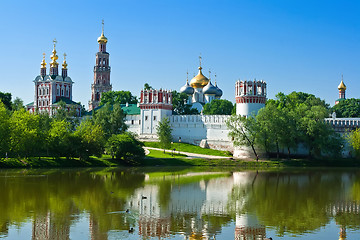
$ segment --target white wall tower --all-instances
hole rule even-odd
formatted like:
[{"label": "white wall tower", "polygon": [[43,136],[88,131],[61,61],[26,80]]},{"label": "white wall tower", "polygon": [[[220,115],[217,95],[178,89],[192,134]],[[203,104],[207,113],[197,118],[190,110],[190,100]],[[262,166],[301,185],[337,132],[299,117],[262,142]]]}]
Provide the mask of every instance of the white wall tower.
[{"label": "white wall tower", "polygon": [[266,92],[266,82],[262,80],[259,81],[255,79],[254,81],[246,81],[238,80],[235,85],[236,112],[237,115],[245,116],[256,115],[259,109],[265,106],[267,90]]}]

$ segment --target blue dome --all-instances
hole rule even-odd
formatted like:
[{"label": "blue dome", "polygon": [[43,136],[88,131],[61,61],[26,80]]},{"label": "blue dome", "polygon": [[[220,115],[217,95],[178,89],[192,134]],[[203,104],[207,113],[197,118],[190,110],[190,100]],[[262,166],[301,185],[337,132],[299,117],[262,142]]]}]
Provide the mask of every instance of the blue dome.
[{"label": "blue dome", "polygon": [[216,97],[220,98],[222,96],[223,92],[217,85],[215,81],[215,86],[217,90],[215,94],[215,98]]},{"label": "blue dome", "polygon": [[203,94],[216,94],[217,90],[217,88],[211,84],[211,81],[209,81],[209,82],[203,89]]},{"label": "blue dome", "polygon": [[180,93],[184,93],[188,95],[192,95],[194,92],[194,88],[189,85],[188,80],[185,85],[182,87],[181,86]]}]

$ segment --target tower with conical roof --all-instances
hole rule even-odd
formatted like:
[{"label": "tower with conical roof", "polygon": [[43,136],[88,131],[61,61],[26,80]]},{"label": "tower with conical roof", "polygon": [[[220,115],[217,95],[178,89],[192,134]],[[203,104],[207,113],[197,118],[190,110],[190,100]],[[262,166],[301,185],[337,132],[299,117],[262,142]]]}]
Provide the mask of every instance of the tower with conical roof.
[{"label": "tower with conical roof", "polygon": [[96,63],[94,67],[94,80],[91,86],[92,93],[91,98],[89,102],[89,110],[92,110],[99,106],[100,100],[103,92],[107,92],[112,90],[112,86],[110,83],[110,73],[109,58],[109,54],[106,50],[106,46],[108,39],[104,35],[104,21],[102,21],[102,31],[101,35],[97,40],[99,44],[99,52],[96,53]]},{"label": "tower with conical roof", "polygon": [[346,86],[343,81],[343,76],[342,74],[342,78],[340,83],[338,87],[339,93],[339,100],[338,98],[335,102],[335,105],[339,103],[341,101],[346,99],[345,96]]}]

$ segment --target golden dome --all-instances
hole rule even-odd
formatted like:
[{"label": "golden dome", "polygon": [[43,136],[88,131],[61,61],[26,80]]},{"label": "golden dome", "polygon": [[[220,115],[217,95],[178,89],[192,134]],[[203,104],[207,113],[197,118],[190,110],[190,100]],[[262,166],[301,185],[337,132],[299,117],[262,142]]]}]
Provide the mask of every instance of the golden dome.
[{"label": "golden dome", "polygon": [[198,74],[190,81],[190,83],[191,87],[196,88],[202,88],[206,86],[208,84],[209,80],[209,79],[205,77],[202,73],[202,68],[201,66],[198,68],[199,70]]},{"label": "golden dome", "polygon": [[40,68],[46,68],[45,55],[45,53],[43,53],[43,61],[42,59],[41,65],[42,67]]},{"label": "golden dome", "polygon": [[97,40],[98,43],[107,43],[108,40],[107,39],[104,35],[104,33],[101,34],[101,35]]},{"label": "golden dome", "polygon": [[346,90],[346,86],[343,81],[342,79],[341,82],[338,87],[338,90]]},{"label": "golden dome", "polygon": [[63,69],[67,69],[68,64],[66,62],[66,56],[67,56],[65,52],[64,55],[64,60],[62,65],[63,67]]}]

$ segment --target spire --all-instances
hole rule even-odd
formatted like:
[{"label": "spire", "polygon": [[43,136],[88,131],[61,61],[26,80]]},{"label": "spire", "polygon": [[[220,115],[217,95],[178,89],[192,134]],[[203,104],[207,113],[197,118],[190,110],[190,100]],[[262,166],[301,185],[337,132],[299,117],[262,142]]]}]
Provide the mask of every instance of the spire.
[{"label": "spire", "polygon": [[56,54],[57,53],[56,49],[56,46],[57,40],[55,39],[53,40],[54,48],[52,52],[53,54],[49,57],[53,60],[50,62],[50,66],[53,67],[57,67],[58,65],[59,64],[55,61],[59,58],[58,57]]},{"label": "spire", "polygon": [[202,59],[201,54],[200,52],[199,59],[199,68],[198,68],[201,72],[202,67],[201,66],[201,61]]},{"label": "spire", "polygon": [[214,76],[215,76],[215,80],[214,83],[217,88],[217,77],[216,72]]},{"label": "spire", "polygon": [[58,56],[55,54],[57,53],[56,48],[56,43],[57,43],[56,39],[53,40],[54,48],[52,52],[53,54],[49,57],[53,60],[50,63],[50,75],[53,76],[57,76],[58,74],[58,64],[56,60],[58,59]]},{"label": "spire", "polygon": [[66,61],[66,56],[67,56],[65,52],[64,54],[63,57],[64,55],[64,60],[62,65],[63,67],[63,69],[67,69],[67,65],[68,65]]},{"label": "spire", "polygon": [[43,59],[41,63],[41,69],[40,73],[43,78],[46,74],[46,66],[45,57],[45,53],[43,53]]},{"label": "spire", "polygon": [[106,44],[108,40],[107,39],[104,35],[104,20],[102,20],[102,31],[101,35],[97,40],[99,44]]},{"label": "spire", "polygon": [[62,77],[65,78],[67,77],[67,66],[68,64],[66,62],[66,56],[67,56],[65,52],[64,54],[63,57],[64,55],[64,60],[62,66],[63,67],[62,70]]},{"label": "spire", "polygon": [[186,81],[188,84],[188,69],[186,73],[187,75]]},{"label": "spire", "polygon": [[209,82],[211,79],[211,70],[209,68]]}]

